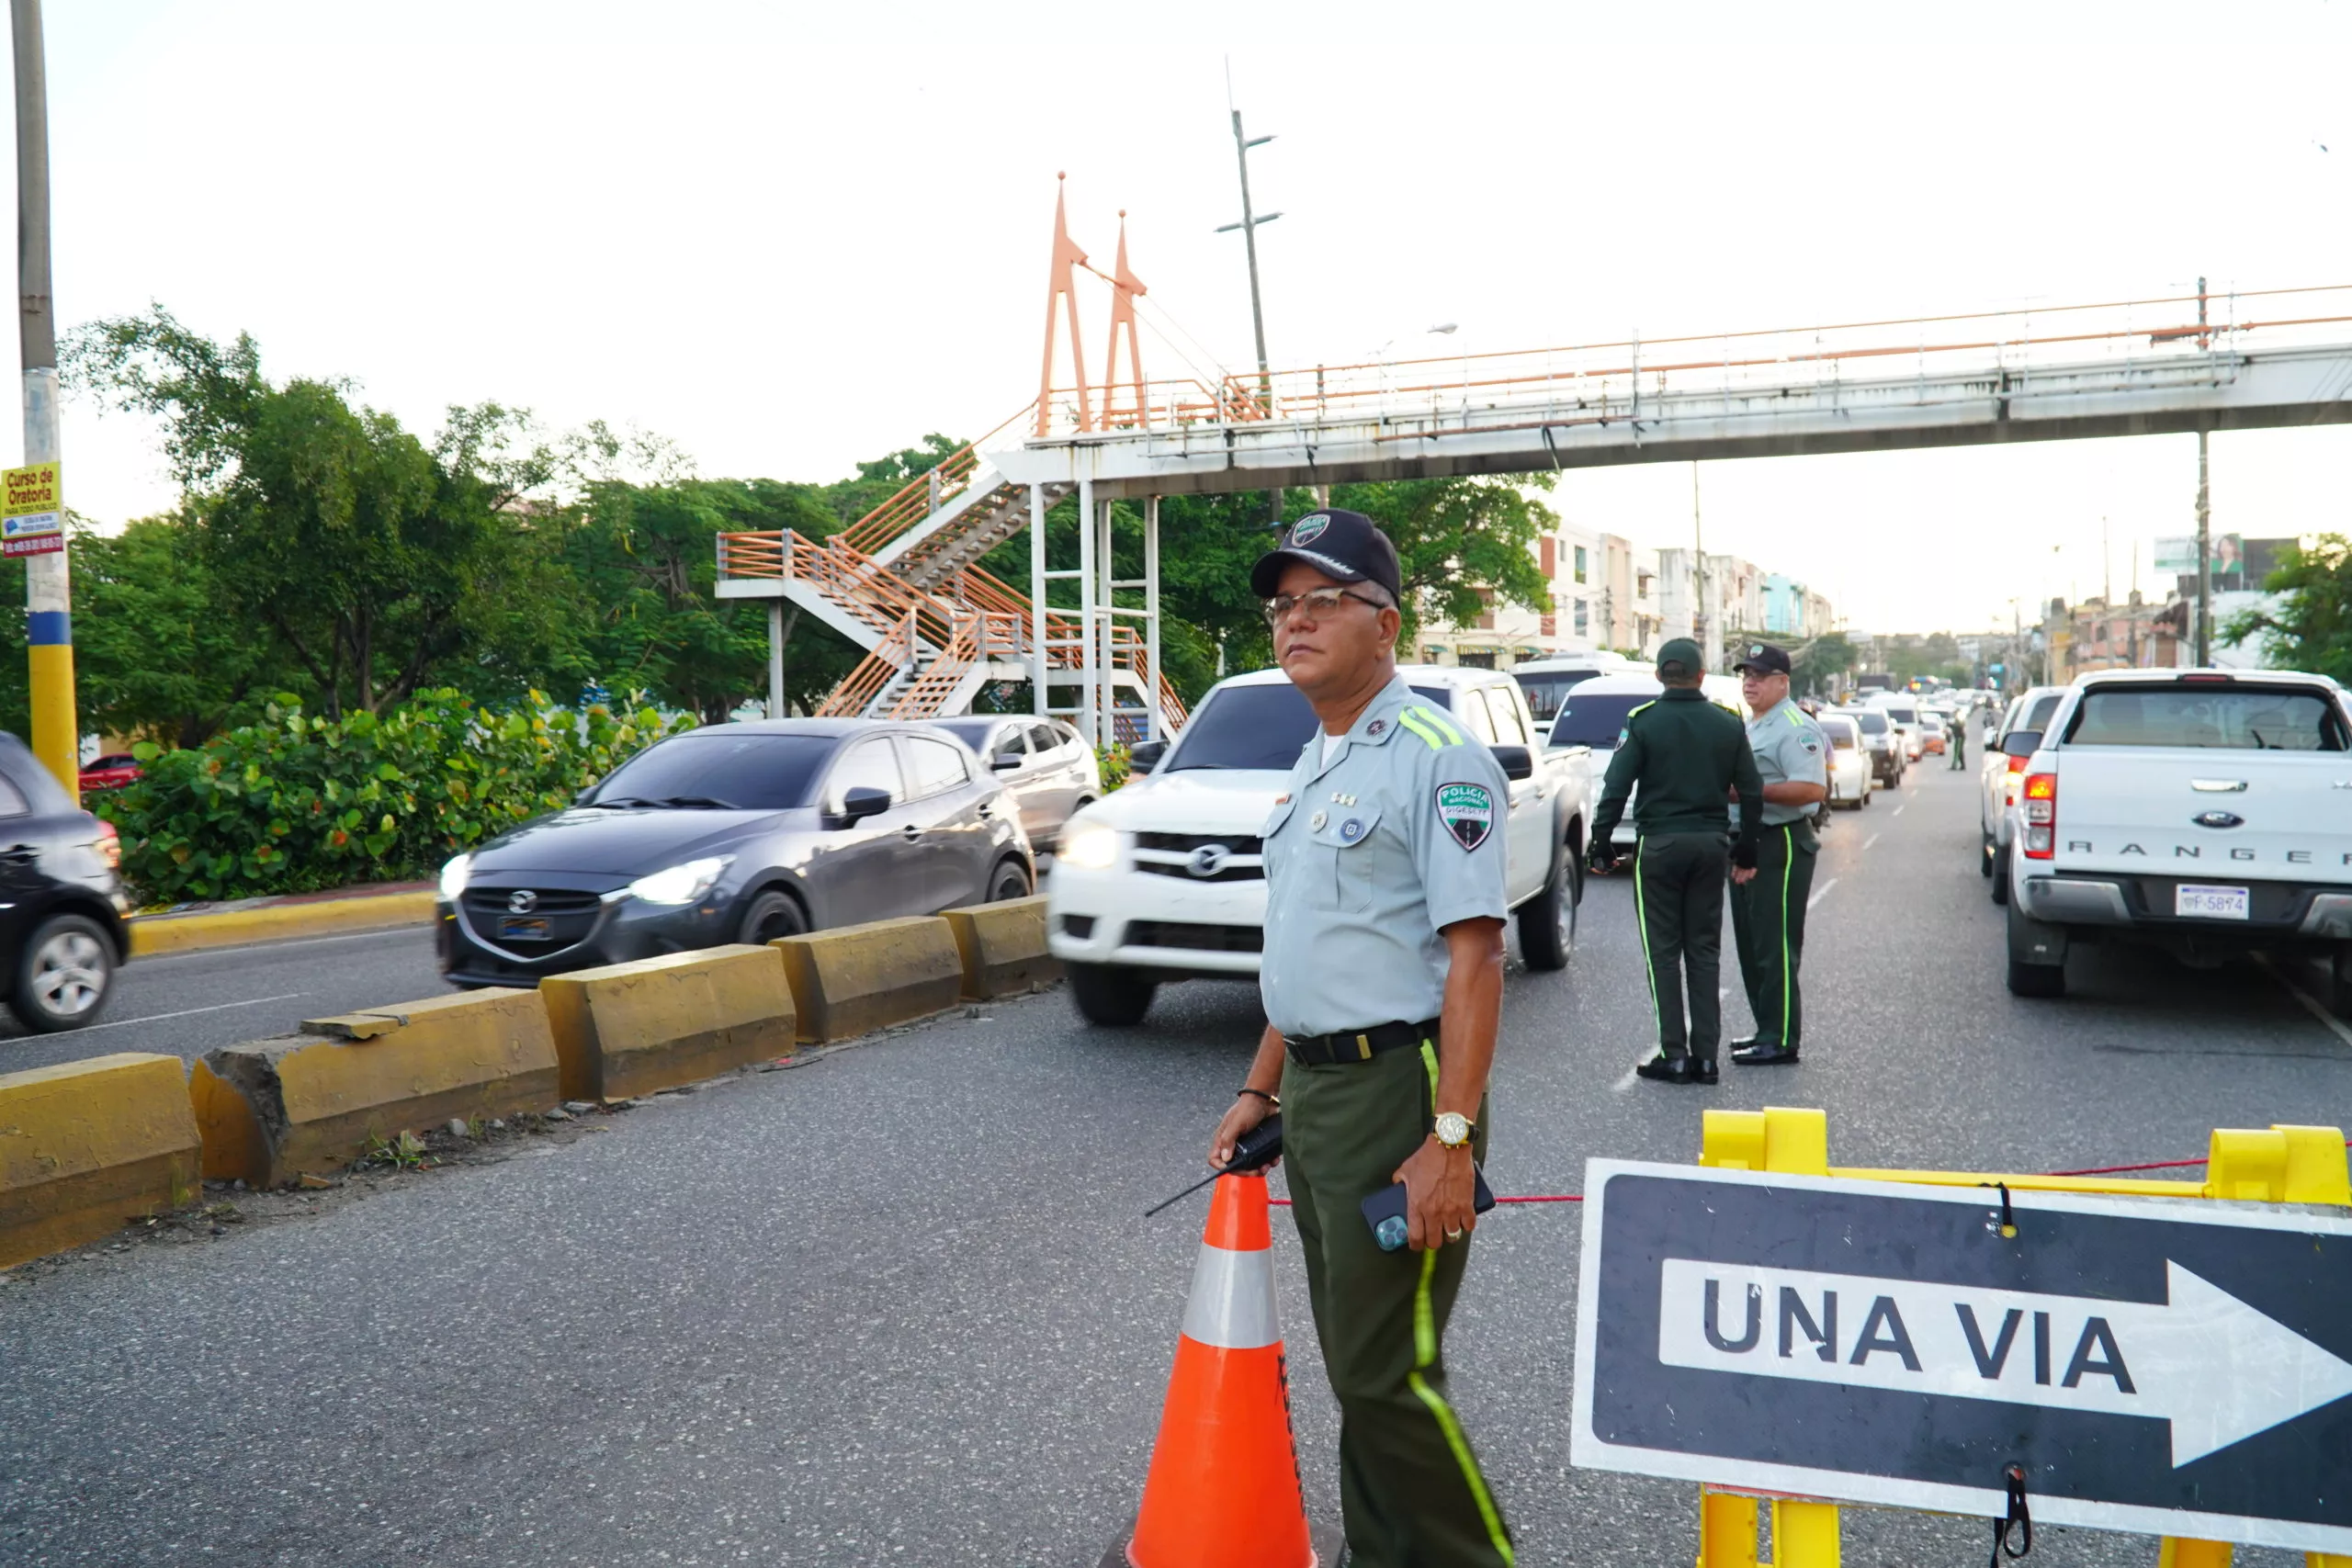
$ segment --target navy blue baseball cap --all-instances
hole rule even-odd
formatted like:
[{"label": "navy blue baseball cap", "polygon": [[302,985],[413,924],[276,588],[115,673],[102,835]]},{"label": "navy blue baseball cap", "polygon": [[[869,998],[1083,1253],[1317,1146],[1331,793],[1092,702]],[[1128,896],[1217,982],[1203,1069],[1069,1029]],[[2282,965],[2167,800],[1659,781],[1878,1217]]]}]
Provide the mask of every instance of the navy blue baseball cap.
[{"label": "navy blue baseball cap", "polygon": [[1262,600],[1277,593],[1283,568],[1289,561],[1299,561],[1340,582],[1373,581],[1386,590],[1393,603],[1402,605],[1400,564],[1393,542],[1365,515],[1351,511],[1325,508],[1309,513],[1286,525],[1280,544],[1252,565],[1250,590]]}]

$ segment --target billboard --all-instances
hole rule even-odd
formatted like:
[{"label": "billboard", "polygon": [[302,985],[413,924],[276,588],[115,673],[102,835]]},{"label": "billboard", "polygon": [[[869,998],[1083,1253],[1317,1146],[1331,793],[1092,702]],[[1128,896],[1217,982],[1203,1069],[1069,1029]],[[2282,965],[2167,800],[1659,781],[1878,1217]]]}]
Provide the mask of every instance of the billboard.
[{"label": "billboard", "polygon": [[[2215,592],[2261,591],[2269,574],[2282,564],[2285,552],[2298,543],[2293,537],[2247,539],[2236,534],[2219,534],[2211,536],[2212,587]],[[2194,536],[2158,537],[2154,542],[2154,570],[2160,574],[2177,574],[2179,592],[2187,595],[2195,592],[2198,559]]]}]

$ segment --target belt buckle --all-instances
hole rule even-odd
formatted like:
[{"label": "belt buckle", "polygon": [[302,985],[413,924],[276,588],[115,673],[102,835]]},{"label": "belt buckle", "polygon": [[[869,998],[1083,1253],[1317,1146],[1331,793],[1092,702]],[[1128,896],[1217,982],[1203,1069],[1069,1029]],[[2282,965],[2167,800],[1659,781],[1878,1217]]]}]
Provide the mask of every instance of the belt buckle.
[{"label": "belt buckle", "polygon": [[1360,1032],[1354,1035],[1359,1053],[1359,1060],[1370,1061],[1374,1054],[1368,1032]]}]

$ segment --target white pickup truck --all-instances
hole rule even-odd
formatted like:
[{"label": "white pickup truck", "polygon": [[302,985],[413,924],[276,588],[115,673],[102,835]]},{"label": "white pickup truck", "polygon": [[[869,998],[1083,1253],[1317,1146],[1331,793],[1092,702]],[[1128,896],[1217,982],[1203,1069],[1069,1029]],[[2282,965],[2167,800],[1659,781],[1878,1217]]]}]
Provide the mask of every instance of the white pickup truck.
[{"label": "white pickup truck", "polygon": [[[1080,1014],[1097,1025],[1130,1025],[1141,1021],[1159,984],[1197,977],[1251,979],[1259,973],[1265,906],[1261,830],[1317,723],[1306,699],[1278,669],[1230,678],[1212,689],[1164,756],[1138,747],[1136,761],[1148,773],[1080,811],[1066,824],[1046,888],[1049,945],[1069,976],[1073,998]],[[1511,784],[1506,840],[1509,890],[1524,959],[1532,969],[1557,969],[1568,963],[1575,942],[1590,759],[1585,748],[1545,753],[1521,689],[1508,674],[1469,668],[1406,664],[1397,672],[1423,700],[1444,709],[1494,750]]]},{"label": "white pickup truck", "polygon": [[2352,1008],[2352,716],[2342,689],[2325,677],[2275,672],[2137,670],[2092,673],[2066,694],[2040,734],[2021,730],[2012,744],[2027,753],[2008,831],[2007,987],[2020,997],[2063,996],[2065,955],[2075,942],[2120,938],[2152,943],[2197,966],[2253,952],[2324,960],[2335,1009]]}]

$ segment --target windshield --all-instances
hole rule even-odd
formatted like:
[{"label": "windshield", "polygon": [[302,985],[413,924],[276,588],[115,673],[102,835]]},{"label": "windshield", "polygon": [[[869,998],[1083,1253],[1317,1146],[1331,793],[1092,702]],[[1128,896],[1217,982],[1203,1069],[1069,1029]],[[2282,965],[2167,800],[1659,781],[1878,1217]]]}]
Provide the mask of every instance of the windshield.
[{"label": "windshield", "polygon": [[1887,704],[1882,705],[1882,709],[1897,724],[1917,728],[1918,724],[1917,709],[1908,705]]},{"label": "windshield", "polygon": [[1850,750],[1857,747],[1859,737],[1851,723],[1836,718],[1825,718],[1820,721],[1822,728],[1830,739],[1835,750]]},{"label": "windshield", "polygon": [[1874,710],[1860,710],[1849,716],[1865,734],[1885,734],[1891,727],[1883,713]]},{"label": "windshield", "polygon": [[2068,746],[2115,746],[2160,748],[2342,751],[2347,749],[2346,724],[2334,703],[2317,692],[2200,686],[2096,689],[2086,694],[2064,738]]},{"label": "windshield", "polygon": [[[1215,692],[1184,727],[1182,738],[1159,773],[1198,769],[1289,771],[1318,730],[1312,706],[1294,684],[1284,682],[1227,686]],[[1451,712],[1451,691],[1441,686],[1413,686],[1416,694]]]},{"label": "windshield", "polygon": [[995,721],[990,720],[967,721],[942,723],[934,726],[953,735],[977,752],[985,745]]},{"label": "windshield", "polygon": [[1513,671],[1514,677],[1522,689],[1533,717],[1539,724],[1552,722],[1567,694],[1573,687],[1596,676],[1599,671],[1567,671],[1524,672]]},{"label": "windshield", "polygon": [[1549,744],[1555,748],[1577,745],[1614,748],[1630,713],[1636,707],[1657,699],[1655,693],[1610,693],[1572,694],[1563,704],[1553,728]]},{"label": "windshield", "polygon": [[813,782],[839,743],[839,736],[750,732],[721,726],[693,731],[659,743],[628,761],[599,784],[585,805],[622,807],[675,805],[707,808],[780,809],[805,806],[811,798]]}]

